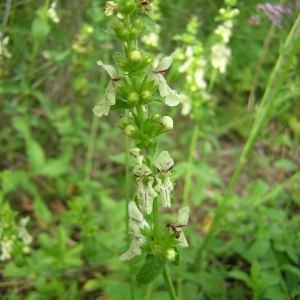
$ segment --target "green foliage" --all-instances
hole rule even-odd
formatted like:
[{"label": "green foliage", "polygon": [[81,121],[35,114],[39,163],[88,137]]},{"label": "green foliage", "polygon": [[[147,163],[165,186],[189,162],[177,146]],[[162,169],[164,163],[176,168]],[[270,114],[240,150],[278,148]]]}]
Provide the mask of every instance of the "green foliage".
[{"label": "green foliage", "polygon": [[[105,1],[58,1],[56,10],[61,22],[54,23],[48,12],[50,1],[23,1],[10,7],[6,22],[2,21],[0,38],[0,256],[8,245],[1,242],[14,241],[10,250],[11,257],[0,261],[2,271],[0,293],[3,299],[130,299],[131,287],[128,278],[128,265],[118,260],[126,248],[124,140],[115,124],[121,127],[120,118],[112,111],[108,118],[99,120],[92,115],[92,109],[103,96],[108,81],[95,62],[113,63],[112,48],[120,45],[111,39],[116,34],[126,42],[154,32],[159,33],[159,43],[153,54],[172,53],[177,47],[178,57],[165,77],[178,92],[188,91],[193,100],[192,117],[180,113],[180,109],[163,109],[162,114],[171,115],[176,122],[171,137],[166,137],[154,107],[162,107],[159,97],[150,106],[145,122],[132,115],[142,130],[133,134],[147,146],[152,156],[157,145],[151,138],[159,136],[160,147],[167,145],[175,161],[172,179],[177,182],[173,194],[177,199],[186,199],[191,208],[191,218],[184,231],[190,248],[176,250],[176,259],[168,265],[173,279],[178,288],[178,299],[298,299],[300,297],[299,280],[300,243],[299,242],[300,215],[299,133],[300,133],[299,84],[299,48],[292,57],[283,83],[267,113],[264,125],[256,132],[254,147],[244,161],[245,167],[224,203],[225,190],[239,163],[243,147],[251,137],[248,137],[268,82],[268,80],[296,17],[297,11],[283,20],[284,27],[270,31],[270,22],[262,12],[258,13],[255,6],[259,1],[160,1],[160,5],[155,7],[158,26],[138,8],[139,15],[129,33],[116,22],[114,31],[109,34],[104,30],[111,21],[104,15]],[[139,286],[134,287],[135,299],[169,299],[162,285],[162,275],[167,259],[149,254],[143,263],[144,257],[138,257],[131,262],[131,274],[137,274]],[[222,6],[229,10],[237,7],[241,13],[235,19],[229,46],[232,54],[225,74],[214,73],[210,62],[211,48],[218,41],[214,31],[224,21],[218,11]],[[209,96],[193,91],[194,81],[187,82],[185,74],[178,71],[185,60],[187,46],[193,45],[193,63],[190,70],[194,75],[201,57],[207,59],[205,79],[210,87]],[[128,109],[126,84],[118,96],[120,101],[110,109]],[[136,91],[142,104],[147,104],[148,98],[141,100],[146,89],[152,95],[154,82],[144,82],[141,90]],[[31,243],[19,236],[21,220],[29,216],[27,225],[23,227],[33,239]],[[247,21],[252,15],[261,15],[261,25],[250,25]],[[167,217],[160,225],[163,231],[167,233],[166,224],[175,220]],[[4,21],[7,0],[0,4],[1,17]],[[124,4],[138,1],[122,1],[124,12],[133,8]],[[253,101],[249,97],[256,81]],[[123,48],[119,55],[129,55]],[[146,67],[147,57],[141,52]],[[194,128],[198,124],[198,132],[194,135]]]},{"label": "green foliage", "polygon": [[144,285],[148,284],[154,280],[157,276],[161,274],[161,273],[165,267],[166,262],[166,258],[162,257],[160,257],[157,255],[150,255],[150,254],[146,256],[146,259],[144,264],[138,274],[136,278],[139,285]]}]

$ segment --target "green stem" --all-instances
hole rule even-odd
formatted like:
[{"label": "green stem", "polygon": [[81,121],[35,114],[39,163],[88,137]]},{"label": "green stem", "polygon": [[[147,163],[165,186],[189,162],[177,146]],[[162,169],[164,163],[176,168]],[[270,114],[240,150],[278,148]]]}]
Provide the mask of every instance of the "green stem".
[{"label": "green stem", "polygon": [[274,34],[276,26],[272,25],[267,36],[267,37],[264,42],[263,47],[260,54],[255,73],[249,96],[248,103],[248,111],[252,110],[255,100],[255,95],[259,80],[260,74],[262,69],[263,61],[264,61],[267,54],[268,54],[268,50]]},{"label": "green stem", "polygon": [[157,198],[155,198],[153,202],[153,208],[152,212],[153,216],[154,234],[154,240],[159,239],[160,235],[159,219],[158,214],[158,205]]},{"label": "green stem", "polygon": [[197,251],[196,257],[193,264],[193,269],[198,269],[201,264],[203,250],[206,248],[211,239],[220,219],[224,214],[224,210],[240,174],[259,134],[269,115],[283,83],[285,79],[290,66],[300,43],[300,15],[299,15],[285,42],[280,55],[274,68],[270,76],[262,101],[260,105],[248,139],[244,147],[237,167],[228,186],[223,199],[216,211],[215,216],[209,231]]},{"label": "green stem", "polygon": [[217,69],[213,68],[213,71],[212,71],[209,83],[208,90],[207,88],[208,93],[212,93],[211,92],[215,83],[217,77],[218,71]]},{"label": "green stem", "polygon": [[167,290],[169,294],[169,296],[171,300],[175,300],[177,299],[174,288],[168,273],[166,267],[165,268],[162,273]]},{"label": "green stem", "polygon": [[[127,233],[130,231],[129,224],[128,219],[129,221],[129,214],[128,207],[130,200],[130,190],[129,161],[129,149],[130,147],[129,138],[125,136],[125,173],[126,187],[125,198],[126,196],[125,216],[126,232],[128,248],[130,247],[130,243],[131,243],[129,234]],[[128,265],[129,269],[130,288],[131,296],[131,300],[134,300],[134,277],[132,267],[132,263],[130,260]]]},{"label": "green stem", "polygon": [[[93,159],[95,146],[96,140],[97,131],[99,120],[99,118],[94,116],[89,137],[86,159],[86,165],[85,170],[84,181],[87,182],[90,178],[92,170],[93,164]],[[105,76],[101,76],[99,86],[104,90],[105,83],[106,79]],[[108,58],[108,53],[104,53],[104,60],[105,62]]]},{"label": "green stem", "polygon": [[189,151],[188,166],[185,178],[185,182],[184,187],[182,205],[184,206],[188,206],[189,204],[189,194],[191,183],[193,160],[193,155],[196,147],[199,130],[199,126],[198,123],[196,123],[193,130],[192,139],[190,145]]}]

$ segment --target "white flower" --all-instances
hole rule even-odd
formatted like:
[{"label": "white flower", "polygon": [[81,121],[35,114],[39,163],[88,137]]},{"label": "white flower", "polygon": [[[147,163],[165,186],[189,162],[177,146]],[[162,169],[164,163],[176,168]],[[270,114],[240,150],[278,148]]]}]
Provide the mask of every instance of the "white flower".
[{"label": "white flower", "polygon": [[60,20],[57,14],[56,10],[56,6],[57,2],[56,4],[57,1],[53,1],[51,4],[49,10],[48,8],[48,13],[51,20],[55,23],[59,23],[60,21]]},{"label": "white flower", "polygon": [[13,241],[11,240],[7,240],[9,241],[1,241],[1,252],[2,252],[0,256],[0,261],[2,261],[7,260],[11,258],[11,254]]},{"label": "white flower", "polygon": [[226,20],[223,25],[219,25],[215,31],[215,33],[221,37],[225,43],[228,43],[230,38],[233,25],[233,24],[232,20]]},{"label": "white flower", "polygon": [[166,151],[162,151],[164,152],[161,152],[155,163],[155,165],[158,171],[158,173],[155,178],[156,178],[157,184],[155,187],[155,190],[160,192],[160,194],[162,198],[162,207],[171,207],[171,203],[170,192],[174,189],[170,178],[172,173],[168,171],[173,167],[174,163],[174,161],[171,157],[169,153]]},{"label": "white flower", "polygon": [[142,37],[141,38],[141,42],[145,44],[153,47],[157,47],[158,43],[159,37],[158,35],[154,33],[149,33],[151,34],[145,35]]},{"label": "white flower", "polygon": [[154,178],[151,176],[152,172],[150,168],[143,164],[139,165],[137,165],[133,170],[134,175],[137,176],[136,181],[138,185],[138,191],[137,195],[138,199],[142,201],[141,205],[144,213],[151,214],[152,210],[153,202],[154,198],[157,197],[157,194],[153,188],[153,186]]},{"label": "white flower", "polygon": [[155,84],[159,86],[159,92],[161,96],[161,97],[165,97],[165,103],[169,106],[175,106],[179,104],[181,99],[177,92],[173,90],[168,86],[164,77],[162,74],[163,73],[167,71],[171,65],[174,57],[176,53],[173,53],[171,56],[165,57],[161,60],[157,67],[148,75],[147,80],[150,81],[154,80]]},{"label": "white flower", "polygon": [[190,210],[189,207],[184,207],[180,209],[179,208],[177,219],[175,223],[174,224],[172,223],[167,224],[167,226],[169,229],[171,234],[174,234],[174,236],[177,240],[178,242],[178,246],[183,247],[188,247],[188,244],[186,239],[182,231],[182,228],[187,225],[189,217]]},{"label": "white flower", "polygon": [[141,150],[138,148],[134,148],[129,150],[130,154],[130,155],[134,156],[135,159],[134,159],[137,164],[137,165],[141,165],[143,161],[144,157],[145,156],[141,154]]},{"label": "white flower", "polygon": [[188,244],[183,232],[182,233],[182,228],[187,225],[189,217],[190,209],[189,207],[183,207],[178,210],[177,220],[174,224],[174,227],[176,231],[176,234],[179,236],[177,240],[178,240],[179,244],[178,246],[183,247],[181,248],[188,247]]},{"label": "white flower", "polygon": [[105,91],[105,94],[103,99],[94,107],[93,111],[96,116],[100,117],[104,115],[108,115],[109,109],[110,111],[110,106],[115,104],[116,98],[117,89],[121,84],[121,79],[118,75],[116,69],[112,66],[103,64],[100,60],[96,63],[104,68],[103,69],[107,72],[111,79]]},{"label": "white flower", "polygon": [[144,220],[143,214],[141,213],[137,207],[135,202],[131,201],[128,206],[129,212],[129,218],[130,216],[129,222],[130,228],[134,236],[129,249],[127,252],[120,256],[120,260],[125,261],[125,260],[129,260],[136,256],[141,255],[142,251],[140,247],[146,243],[146,239],[140,232],[140,228],[149,227],[148,223]]},{"label": "white flower", "polygon": [[164,130],[162,131],[166,132],[169,131],[173,129],[173,119],[171,117],[167,116],[164,116],[160,118],[159,123],[160,124],[164,127]]},{"label": "white flower", "polygon": [[181,114],[184,116],[186,116],[190,114],[192,107],[191,101],[190,97],[184,94],[181,94],[182,100],[182,105]]},{"label": "white flower", "polygon": [[192,46],[188,45],[185,52],[185,56],[187,59],[184,63],[184,64],[179,67],[178,71],[182,73],[186,71],[191,64],[192,62],[192,60],[191,60],[194,54]]},{"label": "white flower", "polygon": [[204,70],[206,63],[205,59],[204,61],[203,59],[200,64],[200,65],[196,71],[194,77],[195,75],[195,82],[198,87],[203,90],[204,89],[206,89],[207,85],[207,84],[204,78]]},{"label": "white flower", "polygon": [[18,237],[22,239],[23,243],[27,245],[31,243],[33,239],[32,237],[28,232],[26,228],[27,223],[29,222],[30,218],[29,216],[26,217],[21,219],[18,226]]},{"label": "white flower", "polygon": [[222,44],[217,44],[213,46],[212,45],[211,52],[212,54],[211,59],[211,63],[214,68],[219,69],[219,70],[221,73],[225,73],[226,67],[227,64],[230,59],[231,54],[231,50],[224,45]]},{"label": "white flower", "polygon": [[105,15],[108,16],[112,15],[117,6],[117,4],[112,1],[106,1],[106,4]]},{"label": "white flower", "polygon": [[1,31],[0,32],[0,60],[1,62],[2,58],[11,58],[12,56],[12,55],[8,50],[6,46],[7,46],[9,41],[9,37],[4,37]]}]

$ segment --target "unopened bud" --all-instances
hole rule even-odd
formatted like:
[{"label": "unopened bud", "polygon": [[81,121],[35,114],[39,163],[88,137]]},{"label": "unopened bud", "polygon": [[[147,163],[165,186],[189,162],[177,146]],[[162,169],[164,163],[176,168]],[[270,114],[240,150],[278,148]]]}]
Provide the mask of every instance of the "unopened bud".
[{"label": "unopened bud", "polygon": [[153,249],[153,254],[156,255],[154,254],[159,254],[161,252],[162,248],[163,247],[159,244],[156,244],[154,245],[152,251]]},{"label": "unopened bud", "polygon": [[124,134],[130,137],[131,135],[132,137],[132,132],[136,130],[134,126],[130,124],[126,126],[124,130]]},{"label": "unopened bud", "polygon": [[134,62],[136,62],[140,60],[141,60],[141,55],[139,51],[135,50],[131,52],[129,56],[129,59]]},{"label": "unopened bud", "polygon": [[174,249],[171,248],[167,250],[166,254],[166,258],[170,261],[174,261],[176,256],[176,251],[175,253]]},{"label": "unopened bud", "polygon": [[148,100],[152,95],[152,93],[150,91],[146,90],[145,90],[141,92],[141,98],[144,100]]},{"label": "unopened bud", "polygon": [[160,115],[156,113],[152,115],[151,118],[153,121],[159,121],[161,119],[161,115]]},{"label": "unopened bud", "polygon": [[133,93],[128,94],[127,101],[128,99],[128,104],[132,105],[130,106],[136,106],[134,105],[138,104],[139,100],[139,95],[137,93],[133,92]]},{"label": "unopened bud", "polygon": [[164,128],[164,131],[169,131],[173,129],[173,121],[171,117],[167,116],[163,116],[163,118],[162,116],[159,122]]},{"label": "unopened bud", "polygon": [[116,125],[120,128],[123,129],[130,123],[128,117],[122,117],[118,124]]}]

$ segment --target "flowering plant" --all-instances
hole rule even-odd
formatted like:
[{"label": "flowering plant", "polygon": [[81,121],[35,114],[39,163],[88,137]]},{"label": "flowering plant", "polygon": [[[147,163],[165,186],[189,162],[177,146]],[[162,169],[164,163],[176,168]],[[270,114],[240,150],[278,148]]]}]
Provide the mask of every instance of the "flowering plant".
[{"label": "flowering plant", "polygon": [[[151,11],[151,1],[143,1],[125,0],[117,2],[107,1],[105,14],[111,18],[110,23],[111,33],[124,42],[123,51],[114,54],[116,66],[106,65],[101,61],[97,62],[107,73],[109,77],[109,82],[104,94],[93,110],[94,114],[99,117],[109,114],[110,110],[125,109],[125,114],[117,124],[125,135],[133,139],[136,143],[135,147],[129,150],[136,164],[133,169],[132,173],[135,179],[136,185],[135,201],[128,201],[128,212],[130,233],[133,237],[127,251],[119,257],[123,261],[130,260],[136,256],[146,253],[146,261],[137,276],[137,282],[142,285],[151,282],[162,272],[166,275],[166,262],[170,261],[175,265],[179,265],[180,257],[176,247],[187,247],[188,243],[182,231],[183,227],[188,224],[189,214],[189,207],[179,208],[177,220],[173,223],[163,225],[159,223],[158,204],[160,198],[162,207],[170,208],[174,200],[171,195],[174,187],[171,176],[171,171],[175,162],[168,151],[161,151],[158,156],[156,152],[157,144],[156,137],[173,129],[173,121],[170,116],[162,116],[159,112],[149,113],[149,106],[154,102],[161,102],[171,107],[176,106],[180,103],[181,99],[180,95],[168,85],[164,76],[170,67],[176,54],[174,53],[161,59],[159,63],[153,67],[153,56],[149,53],[138,48],[137,39],[151,33],[155,24],[147,14]],[[166,282],[170,294],[175,292]]]}]

